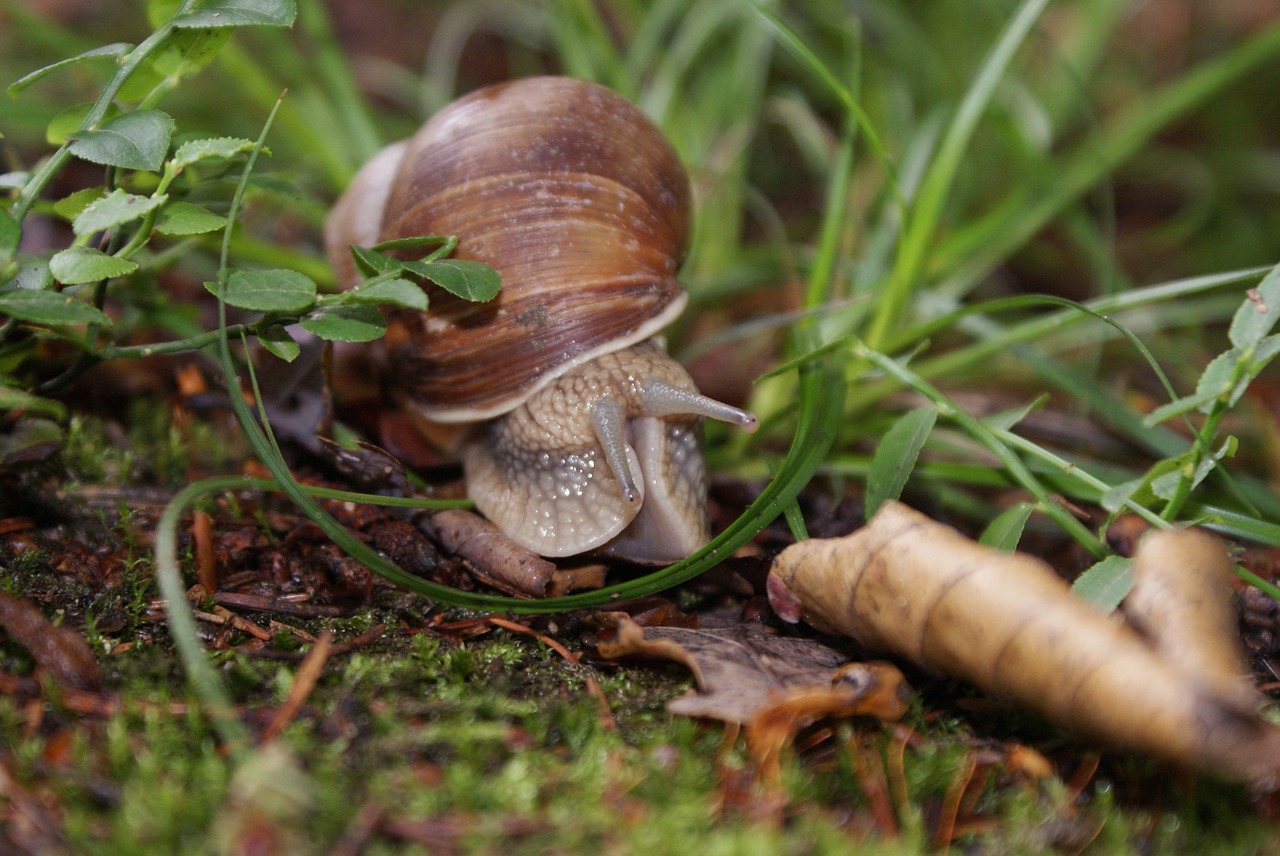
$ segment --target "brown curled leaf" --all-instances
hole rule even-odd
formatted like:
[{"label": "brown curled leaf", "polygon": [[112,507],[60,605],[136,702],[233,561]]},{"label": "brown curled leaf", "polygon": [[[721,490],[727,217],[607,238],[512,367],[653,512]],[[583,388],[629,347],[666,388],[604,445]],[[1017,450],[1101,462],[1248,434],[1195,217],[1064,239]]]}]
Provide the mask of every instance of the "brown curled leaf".
[{"label": "brown curled leaf", "polygon": [[101,681],[97,661],[83,636],[71,628],[53,625],[34,604],[26,599],[0,591],[0,627],[17,643],[29,652],[39,666],[65,688],[92,690],[100,689]]},{"label": "brown curled leaf", "polygon": [[775,560],[770,594],[822,631],[850,636],[869,647],[969,681],[987,691],[1019,702],[1080,736],[1120,748],[1144,752],[1271,790],[1280,785],[1280,729],[1170,662],[1135,629],[1079,600],[1046,564],[1030,557],[989,549],[897,502],[884,505],[866,527],[845,538],[803,542],[788,548]]},{"label": "brown curled leaf", "polygon": [[1232,600],[1232,563],[1221,540],[1202,529],[1154,530],[1143,537],[1135,554],[1133,565],[1134,586],[1122,605],[1128,622],[1146,635],[1167,661],[1183,669],[1191,679],[1209,684],[1213,691],[1251,711],[1263,703],[1247,670],[1238,630],[1237,609]]},{"label": "brown curled leaf", "polygon": [[643,656],[674,660],[689,668],[699,689],[670,702],[667,709],[682,715],[711,718],[749,726],[754,722],[807,722],[828,716],[872,715],[895,720],[905,711],[906,688],[899,670],[887,664],[848,664],[846,654],[814,640],[777,636],[757,625],[741,624],[723,628],[695,629],[672,627],[642,628],[625,616],[619,620],[617,640],[599,645],[599,651],[604,657]]}]

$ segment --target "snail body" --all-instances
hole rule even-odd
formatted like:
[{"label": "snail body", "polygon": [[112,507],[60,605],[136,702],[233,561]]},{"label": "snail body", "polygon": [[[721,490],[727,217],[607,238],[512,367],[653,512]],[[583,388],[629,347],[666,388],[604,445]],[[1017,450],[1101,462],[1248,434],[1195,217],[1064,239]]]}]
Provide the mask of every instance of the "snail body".
[{"label": "snail body", "polygon": [[685,557],[708,539],[705,475],[700,448],[700,419],[707,416],[754,428],[754,416],[702,396],[684,370],[653,338],[679,315],[688,299],[675,274],[687,248],[690,184],[670,144],[634,105],[604,87],[569,78],[541,77],[487,87],[454,102],[435,115],[409,140],[387,147],[362,168],[325,223],[327,251],[344,287],[358,282],[347,247],[418,235],[457,235],[455,258],[479,260],[499,270],[504,286],[495,301],[473,304],[430,285],[430,311],[387,310],[386,380],[394,396],[429,437],[452,425],[470,496],[479,509],[512,538],[544,556],[565,556],[596,549],[636,561],[663,562]]}]

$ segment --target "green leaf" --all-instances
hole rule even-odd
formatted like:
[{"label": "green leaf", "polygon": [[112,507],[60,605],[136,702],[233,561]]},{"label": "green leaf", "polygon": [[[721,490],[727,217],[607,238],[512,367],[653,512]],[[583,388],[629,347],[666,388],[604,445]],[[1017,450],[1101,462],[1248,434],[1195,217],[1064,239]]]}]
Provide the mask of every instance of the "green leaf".
[{"label": "green leaf", "polygon": [[290,27],[296,16],[296,5],[294,0],[210,0],[195,11],[172,19],[174,27],[203,29],[257,25]]},{"label": "green leaf", "polygon": [[130,169],[155,171],[161,167],[167,152],[174,125],[173,119],[163,112],[152,110],[141,110],[118,116],[105,122],[96,129],[76,132],[69,150],[78,157],[96,163]]},{"label": "green leaf", "polygon": [[1229,331],[1229,339],[1234,346],[1243,350],[1251,349],[1268,334],[1280,317],[1280,266],[1276,266],[1268,273],[1257,287],[1248,291],[1246,299],[1235,313]]},{"label": "green leaf", "polygon": [[122,101],[133,102],[143,100],[160,85],[166,82],[172,84],[201,70],[213,59],[232,34],[229,29],[209,30],[186,29],[172,32],[159,49],[153,52],[123,85],[118,96]]},{"label": "green leaf", "polygon": [[376,340],[386,332],[386,322],[376,307],[365,304],[328,305],[317,309],[301,319],[301,327],[326,340],[348,342],[363,342]]},{"label": "green leaf", "polygon": [[292,362],[300,353],[300,346],[293,338],[285,327],[281,325],[274,325],[258,333],[258,340],[266,351],[287,362]]},{"label": "green leaf", "polygon": [[28,412],[48,415],[58,419],[66,418],[66,408],[61,402],[36,396],[26,391],[0,384],[0,410],[5,411],[23,410]]},{"label": "green leaf", "polygon": [[1207,413],[1218,398],[1226,398],[1243,374],[1241,366],[1242,354],[1240,348],[1233,348],[1216,356],[1205,369],[1197,383],[1195,398],[1200,399],[1199,410]]},{"label": "green leaf", "polygon": [[234,137],[218,137],[192,140],[183,143],[177,148],[173,160],[174,166],[180,170],[200,160],[208,158],[229,158],[252,149],[254,145],[253,141],[247,139]]},{"label": "green leaf", "polygon": [[10,85],[7,91],[10,96],[15,96],[26,88],[49,74],[66,67],[88,60],[102,58],[109,58],[118,59],[132,50],[133,45],[125,43],[113,43],[93,49],[69,58],[58,61],[29,73]]},{"label": "green leaf", "polygon": [[979,543],[1002,551],[1011,552],[1016,549],[1028,520],[1035,507],[1033,503],[1021,502],[1007,509],[990,522],[979,538]]},{"label": "green leaf", "polygon": [[354,261],[357,268],[363,276],[374,276],[402,268],[402,263],[377,250],[351,245],[350,250]]},{"label": "green leaf", "polygon": [[178,201],[166,206],[161,212],[154,229],[159,233],[172,236],[186,236],[206,233],[223,228],[226,222],[226,218],[198,205],[182,201]]},{"label": "green leaf", "polygon": [[456,296],[470,301],[481,302],[493,299],[499,292],[502,279],[493,268],[477,261],[452,259],[440,259],[432,262],[405,262],[402,267],[435,283]]},{"label": "green leaf", "polygon": [[[1191,487],[1195,489],[1223,458],[1234,455],[1238,441],[1234,437],[1228,436],[1219,449],[1200,460],[1191,479]],[[1165,473],[1151,480],[1151,489],[1157,497],[1167,500],[1173,497],[1179,484],[1184,477],[1183,468],[1189,461],[1189,452],[1178,458],[1182,462],[1175,471]]]},{"label": "green leaf", "polygon": [[53,278],[49,268],[49,260],[41,256],[32,256],[21,259],[16,273],[7,286],[19,289],[37,290],[52,289],[54,285]]},{"label": "green leaf", "polygon": [[349,302],[378,304],[387,303],[411,309],[426,311],[428,307],[428,297],[425,291],[415,283],[399,278],[374,281],[358,289],[347,292],[340,296]]},{"label": "green leaf", "polygon": [[73,221],[92,203],[106,196],[106,190],[104,186],[84,188],[58,200],[53,204],[54,211],[69,222]]},{"label": "green leaf", "polygon": [[[265,270],[235,270],[228,277],[224,298],[229,305],[253,311],[295,313],[307,312],[315,303],[317,288],[316,283],[307,276],[296,271],[283,269]],[[212,289],[216,294],[216,283]]]},{"label": "green leaf", "polygon": [[1206,411],[1223,394],[1225,390],[1210,390],[1210,391],[1176,399],[1152,411],[1143,418],[1142,423],[1144,427],[1154,427],[1171,418],[1196,410]]},{"label": "green leaf", "polygon": [[907,413],[893,424],[883,436],[871,460],[867,481],[866,514],[869,519],[885,501],[899,497],[914,467],[920,452],[936,422],[937,410],[932,407],[924,407]]},{"label": "green leaf", "polygon": [[0,266],[7,264],[16,254],[21,235],[21,226],[5,208],[0,208]]},{"label": "green leaf", "polygon": [[1031,412],[1043,406],[1049,399],[1048,394],[1044,394],[1023,406],[991,414],[982,418],[981,423],[995,430],[1010,430],[1024,419]]},{"label": "green leaf", "polygon": [[1076,595],[1108,612],[1113,611],[1129,593],[1133,584],[1131,560],[1118,556],[1109,556],[1099,561],[1082,573],[1071,586]]},{"label": "green leaf", "polygon": [[109,317],[95,307],[66,294],[52,291],[38,291],[22,289],[0,294],[0,311],[14,318],[38,324],[55,325],[91,323],[110,325]]},{"label": "green leaf", "polygon": [[1155,497],[1150,489],[1148,477],[1144,477],[1120,483],[1109,488],[1099,499],[1099,503],[1109,514],[1116,514],[1126,507],[1126,503],[1131,501],[1141,506],[1145,506]]},{"label": "green leaf", "polygon": [[[63,145],[71,135],[75,134],[81,127],[93,107],[93,103],[81,103],[64,109],[52,118],[46,128],[46,140],[50,145],[57,146]],[[118,114],[118,109],[113,108],[108,112],[112,115]]]},{"label": "green leaf", "polygon": [[81,236],[103,231],[141,218],[167,200],[167,195],[147,197],[128,193],[118,188],[108,195],[92,202],[75,218],[72,225],[74,233]]},{"label": "green leaf", "polygon": [[137,269],[138,265],[130,260],[114,257],[95,249],[86,247],[72,247],[55,254],[50,260],[50,269],[53,275],[59,282],[69,285],[94,282],[128,274]]}]

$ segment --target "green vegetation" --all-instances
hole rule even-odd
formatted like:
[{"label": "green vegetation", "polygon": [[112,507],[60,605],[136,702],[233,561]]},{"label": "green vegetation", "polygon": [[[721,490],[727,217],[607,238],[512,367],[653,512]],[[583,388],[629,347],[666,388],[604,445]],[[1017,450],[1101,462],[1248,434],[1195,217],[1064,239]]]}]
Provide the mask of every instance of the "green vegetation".
[{"label": "green vegetation", "polygon": [[[189,612],[176,608],[167,634],[150,602],[184,603],[192,566],[179,527],[191,505],[265,482],[233,475],[250,449],[291,503],[367,566],[438,604],[553,614],[674,587],[700,574],[783,514],[800,535],[799,493],[918,498],[996,546],[1034,545],[1083,578],[1082,593],[1114,606],[1127,572],[1107,535],[1122,515],[1160,526],[1197,522],[1270,549],[1280,547],[1271,361],[1280,350],[1280,241],[1273,83],[1280,68],[1280,23],[1169,0],[1195,27],[1162,30],[1143,4],[1096,0],[966,0],[780,3],[733,0],[529,4],[517,33],[502,2],[414,8],[420,27],[407,55],[336,29],[318,0],[152,0],[110,23],[56,21],[15,0],[0,0],[0,78],[11,83],[0,127],[0,486],[14,502],[78,481],[184,487],[155,526],[155,556],[133,542],[139,527],[106,515],[80,537],[114,548],[123,571],[102,589],[59,577],[41,549],[0,546],[4,586],[83,628],[123,709],[86,712],[49,685],[45,710],[25,685],[0,697],[0,758],[10,813],[56,804],[48,844],[76,852],[223,852],[259,833],[305,853],[353,835],[365,853],[420,851],[846,852],[851,838],[891,854],[926,849],[958,773],[973,756],[970,723],[935,695],[907,721],[925,739],[905,752],[906,805],[894,805],[898,839],[878,833],[856,746],[890,757],[892,733],[842,724],[785,760],[781,795],[762,789],[740,744],[724,751],[719,729],[665,716],[661,703],[685,686],[675,670],[568,665],[536,643],[495,630],[465,644],[441,639],[378,601],[359,626],[334,623],[339,643],[388,618],[384,638],[331,661],[305,707],[269,750],[253,742],[296,678],[292,665],[201,647]],[[550,69],[603,82],[636,101],[665,128],[692,174],[699,210],[685,271],[694,307],[671,334],[673,350],[694,365],[728,355],[763,425],[751,439],[709,428],[711,466],[759,487],[747,512],[686,563],[601,591],[537,603],[447,588],[404,573],[342,528],[288,469],[275,437],[233,390],[237,430],[199,418],[179,424],[146,385],[107,418],[126,435],[110,441],[84,390],[113,369],[176,353],[214,362],[253,389],[249,345],[288,361],[298,355],[290,323],[337,342],[372,341],[385,331],[379,304],[423,309],[422,278],[476,300],[493,293],[483,270],[457,270],[448,236],[435,236],[409,264],[372,250],[360,259],[369,283],[338,294],[317,242],[326,207],[366,157],[475,83]],[[1125,784],[1154,774],[1122,765],[1078,793],[1054,779],[1031,783],[997,764],[983,771],[972,813],[985,821],[956,840],[988,853],[1262,851],[1271,832],[1245,794],[1207,783],[1135,795]],[[0,637],[0,672],[26,680],[35,666],[20,645]],[[598,679],[618,722],[611,728],[585,684]],[[1241,569],[1247,581],[1275,592],[1267,575]],[[295,651],[298,637],[279,630],[277,650]],[[35,514],[3,503],[0,517]]]}]

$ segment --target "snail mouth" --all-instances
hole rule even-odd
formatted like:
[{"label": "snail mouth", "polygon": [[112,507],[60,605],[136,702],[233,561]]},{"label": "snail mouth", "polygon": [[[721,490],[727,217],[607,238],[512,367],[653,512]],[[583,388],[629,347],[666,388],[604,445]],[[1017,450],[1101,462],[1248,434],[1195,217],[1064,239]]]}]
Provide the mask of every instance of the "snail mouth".
[{"label": "snail mouth", "polygon": [[638,464],[638,480],[643,483],[643,500],[634,518],[619,535],[601,549],[606,554],[641,564],[665,564],[683,559],[709,541],[709,526],[705,511],[705,477],[699,446],[699,427],[693,419],[676,422],[643,415],[628,420],[628,437]]}]

